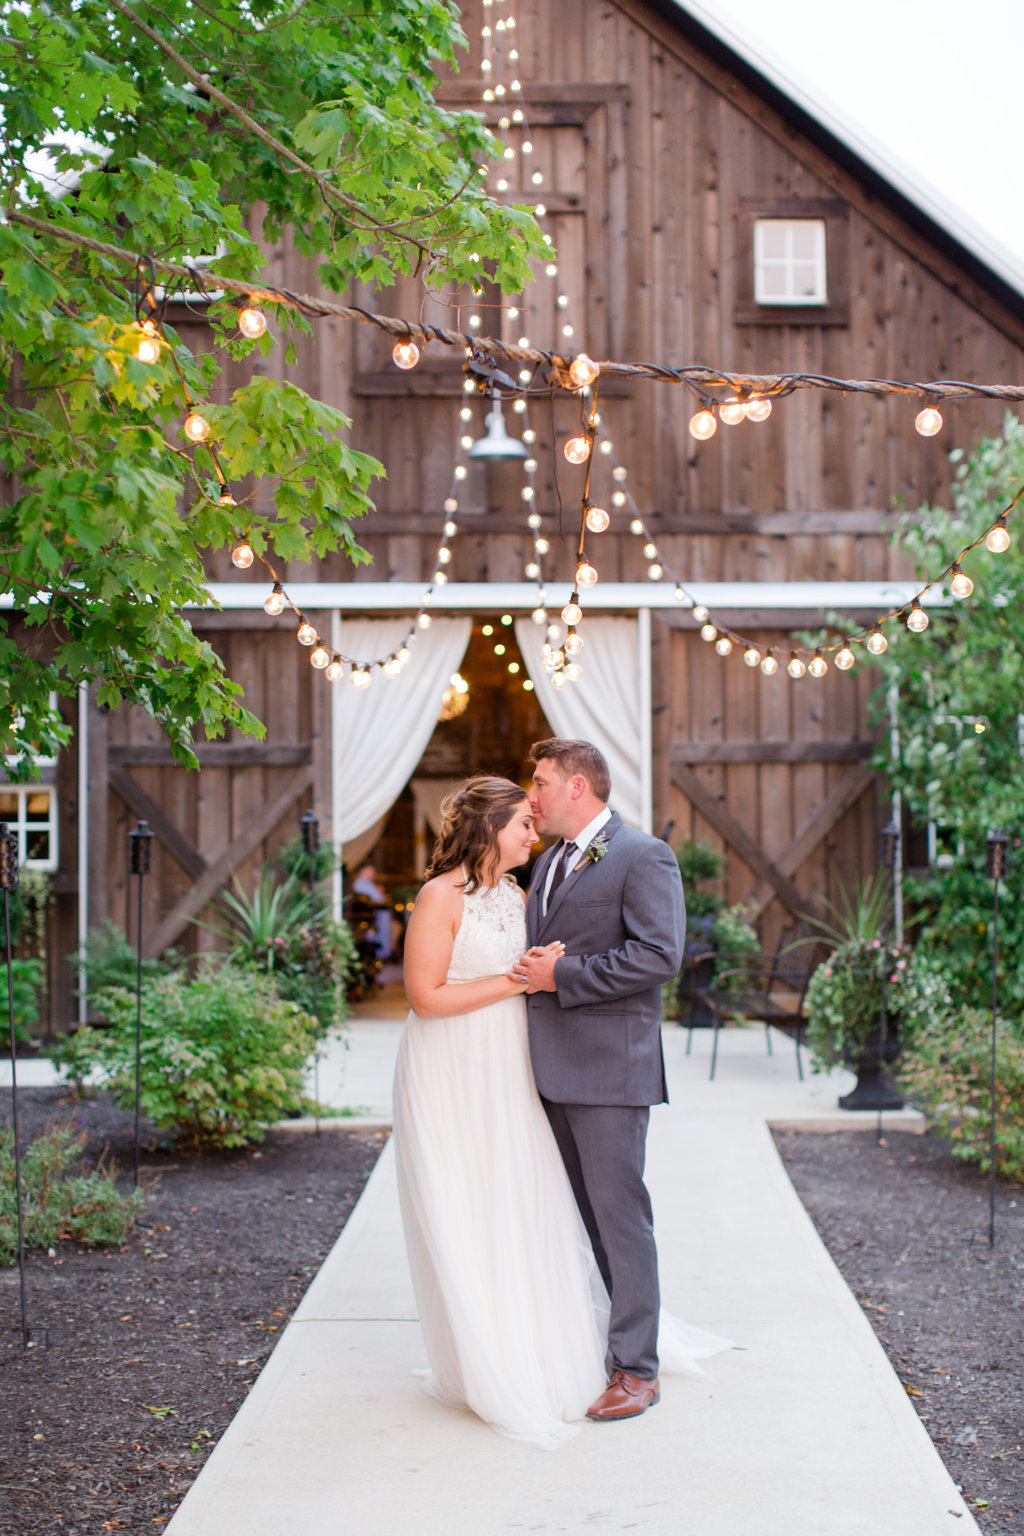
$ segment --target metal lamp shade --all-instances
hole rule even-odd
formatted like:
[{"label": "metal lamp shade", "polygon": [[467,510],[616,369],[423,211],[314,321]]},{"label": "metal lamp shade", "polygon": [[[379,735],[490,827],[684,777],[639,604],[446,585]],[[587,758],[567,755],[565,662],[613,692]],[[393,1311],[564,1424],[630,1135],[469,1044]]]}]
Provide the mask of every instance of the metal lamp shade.
[{"label": "metal lamp shade", "polygon": [[518,439],[510,437],[506,430],[500,399],[495,398],[485,420],[488,435],[476,441],[468,451],[468,457],[472,459],[525,459],[528,455],[527,447]]}]

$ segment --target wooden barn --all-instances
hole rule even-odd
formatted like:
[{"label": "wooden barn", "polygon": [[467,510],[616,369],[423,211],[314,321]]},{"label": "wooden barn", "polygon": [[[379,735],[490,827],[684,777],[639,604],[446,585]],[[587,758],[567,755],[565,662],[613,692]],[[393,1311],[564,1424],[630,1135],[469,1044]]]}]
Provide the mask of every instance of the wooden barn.
[{"label": "wooden barn", "polygon": [[[890,812],[867,765],[877,733],[865,708],[876,679],[862,657],[851,671],[793,680],[785,673],[792,633],[842,612],[854,627],[902,601],[910,574],[889,546],[894,509],[945,498],[949,451],[999,429],[1004,407],[993,400],[948,404],[938,436],[917,435],[912,401],[808,390],[781,399],[767,421],[724,425],[703,442],[688,433],[695,398],[682,387],[632,378],[601,379],[591,493],[612,521],[587,547],[601,580],[585,594],[579,681],[557,690],[540,662],[541,608],[555,621],[572,588],[583,474],[561,451],[581,423],[577,399],[505,396],[501,428],[514,439],[511,458],[475,454],[492,402],[467,393],[460,359],[429,346],[415,369],[396,368],[389,338],[370,327],[325,319],[289,369],[280,348],[262,363],[352,416],[352,440],[388,467],[360,536],[373,562],[354,570],[340,557],[282,571],[287,589],[332,649],[374,663],[415,635],[409,667],[395,678],[373,666],[368,688],[326,680],[296,641],[294,617],[265,614],[266,572],[234,570],[226,551],[209,572],[222,611],[195,614],[267,728],[267,738],[199,744],[200,773],[177,768],[153,723],[137,710],[102,715],[82,693],[75,743],[35,786],[0,787],[2,814],[22,832],[23,856],[53,873],[52,1022],[60,1028],[75,1016],[67,956],[84,930],[112,917],[135,938],[128,832],[144,816],[157,833],[153,877],[146,881],[145,948],[204,943],[193,921],[235,872],[248,881],[313,808],[351,867],[369,856],[392,891],[421,873],[440,796],[452,779],[481,768],[518,776],[531,741],[551,733],[590,735],[610,748],[619,807],[638,825],[711,842],[726,852],[728,897],[753,903],[767,947],[809,902],[874,865],[878,827]],[[1024,382],[1024,283],[846,135],[672,0],[469,0],[463,9],[472,52],[462,74],[442,85],[444,100],[481,108],[512,150],[489,182],[496,195],[542,207],[556,257],[522,298],[426,297],[413,282],[385,293],[352,292],[363,307],[592,358],[860,378]],[[692,602],[784,663],[772,677],[702,639]],[[313,266],[284,245],[273,251],[266,281],[315,293]],[[204,323],[195,306],[173,318],[184,334]]]}]

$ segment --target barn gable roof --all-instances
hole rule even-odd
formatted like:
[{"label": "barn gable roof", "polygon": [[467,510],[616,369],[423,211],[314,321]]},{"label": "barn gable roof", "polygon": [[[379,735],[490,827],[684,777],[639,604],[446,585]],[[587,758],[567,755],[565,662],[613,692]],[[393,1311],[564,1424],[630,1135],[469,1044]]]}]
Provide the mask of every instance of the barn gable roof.
[{"label": "barn gable roof", "polygon": [[887,206],[1012,313],[1024,318],[1024,261],[993,238],[939,190],[921,182],[920,178],[825,95],[789,79],[780,63],[743,38],[715,13],[712,4],[697,0],[647,0],[651,8],[679,29],[716,63],[726,69],[801,134]]}]

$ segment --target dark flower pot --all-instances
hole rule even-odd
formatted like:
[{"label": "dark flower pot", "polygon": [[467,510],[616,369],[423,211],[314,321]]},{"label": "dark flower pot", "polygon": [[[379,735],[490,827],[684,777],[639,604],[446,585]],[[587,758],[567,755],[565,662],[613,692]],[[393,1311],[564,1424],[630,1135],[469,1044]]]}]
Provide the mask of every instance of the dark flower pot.
[{"label": "dark flower pot", "polygon": [[699,991],[708,989],[713,982],[715,967],[715,956],[708,955],[695,962],[688,963],[680,979],[679,987],[680,999],[684,1009],[679,1019],[680,1027],[712,1027],[714,1021],[708,1006],[697,995]]},{"label": "dark flower pot", "polygon": [[877,1028],[854,1050],[847,1055],[847,1064],[858,1074],[855,1088],[838,1099],[839,1107],[844,1110],[895,1110],[903,1108],[904,1100],[885,1069],[899,1056],[900,1046],[898,1025],[892,1024],[887,1030],[880,1057],[880,1032]]}]

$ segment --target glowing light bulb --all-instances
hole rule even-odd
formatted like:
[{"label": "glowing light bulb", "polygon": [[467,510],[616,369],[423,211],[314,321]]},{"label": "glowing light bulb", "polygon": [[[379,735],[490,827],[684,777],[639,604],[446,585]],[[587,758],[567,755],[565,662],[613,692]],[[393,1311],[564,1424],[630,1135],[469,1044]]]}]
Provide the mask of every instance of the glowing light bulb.
[{"label": "glowing light bulb", "polygon": [[382,669],[385,675],[389,677],[396,677],[402,672],[402,664],[397,655],[392,655],[384,661]]},{"label": "glowing light bulb", "polygon": [[156,326],[152,320],[142,321],[142,333],[136,345],[136,355],[139,361],[149,364],[157,362],[160,356],[161,343],[159,334]]},{"label": "glowing light bulb", "polygon": [[371,675],[368,669],[361,667],[355,667],[351,673],[349,680],[352,686],[359,690],[365,690],[370,686],[371,680]]},{"label": "glowing light bulb", "polygon": [[733,642],[729,636],[721,634],[715,642],[715,650],[720,656],[724,657],[730,654],[733,648]]},{"label": "glowing light bulb", "polygon": [[592,444],[591,439],[584,435],[577,435],[568,439],[564,445],[563,452],[567,461],[574,465],[580,465],[586,462],[590,456]]},{"label": "glowing light bulb", "polygon": [[717,429],[717,419],[711,410],[703,409],[694,414],[689,421],[689,428],[690,435],[699,441],[705,441],[714,436]]},{"label": "glowing light bulb", "polygon": [[573,597],[561,611],[561,618],[565,624],[573,626],[578,625],[582,618],[582,610],[578,602]]},{"label": "glowing light bulb", "polygon": [[974,589],[973,580],[962,571],[961,566],[957,562],[952,569],[950,585],[950,589],[953,596],[959,599],[964,599],[970,596]]},{"label": "glowing light bulb", "polygon": [[743,660],[746,666],[753,669],[759,666],[762,658],[761,653],[757,647],[751,645],[746,648],[743,655]]},{"label": "glowing light bulb", "polygon": [[595,585],[598,579],[598,572],[589,562],[584,560],[577,565],[576,572],[576,582],[577,586],[589,587]]},{"label": "glowing light bulb", "polygon": [[746,403],[746,411],[747,419],[758,424],[768,419],[772,412],[772,401],[768,398],[754,395]]},{"label": "glowing light bulb", "polygon": [[255,557],[253,549],[246,538],[241,538],[231,551],[231,561],[238,569],[247,569],[252,566]]},{"label": "glowing light bulb", "polygon": [[648,565],[647,574],[652,581],[660,580],[664,573],[664,569],[660,562],[655,561]]},{"label": "glowing light bulb", "polygon": [[644,557],[648,559],[654,559],[657,555],[657,546],[651,542],[647,542],[643,548]]},{"label": "glowing light bulb", "polygon": [[568,681],[573,682],[577,681],[583,675],[583,670],[579,663],[572,661],[565,668],[565,676]]},{"label": "glowing light bulb", "polygon": [[318,636],[315,628],[303,615],[298,629],[296,638],[298,639],[299,643],[305,646],[312,646],[317,642]]},{"label": "glowing light bulb", "polygon": [[842,671],[850,670],[854,666],[855,660],[855,656],[847,640],[836,654],[835,659],[835,664],[838,669]]},{"label": "glowing light bulb", "polygon": [[443,531],[446,537],[450,538],[455,536],[458,530],[457,525],[454,521],[448,520],[443,526]]},{"label": "glowing light bulb", "polygon": [[915,418],[915,428],[920,435],[927,437],[935,436],[942,429],[943,421],[941,413],[937,408],[929,406],[921,410]]},{"label": "glowing light bulb", "polygon": [[550,543],[547,538],[541,537],[534,540],[534,546],[535,552],[539,555],[543,555],[549,552],[550,548]]},{"label": "glowing light bulb", "polygon": [[417,622],[419,628],[425,630],[430,628],[432,621],[430,614],[424,612],[419,614]]},{"label": "glowing light bulb", "polygon": [[183,423],[183,433],[189,441],[198,444],[207,440],[211,432],[210,424],[204,416],[196,411],[190,411]]},{"label": "glowing light bulb", "polygon": [[324,670],[329,665],[330,659],[330,653],[326,647],[320,642],[310,653],[310,662],[311,666],[318,670]]},{"label": "glowing light bulb", "polygon": [[986,537],[986,548],[993,553],[1002,553],[1007,550],[1011,542],[1011,537],[1005,523],[1005,512],[999,516],[994,526],[989,531]]},{"label": "glowing light bulb", "polygon": [[262,311],[251,305],[241,308],[238,315],[238,326],[243,335],[250,339],[258,339],[266,332],[267,328],[266,318]]},{"label": "glowing light bulb", "polygon": [[525,565],[524,570],[524,574],[528,580],[535,580],[540,574],[540,567],[534,560]]},{"label": "glowing light bulb", "polygon": [[460,481],[465,480],[468,476],[468,470],[466,466],[460,464],[455,467],[453,473],[453,479]]},{"label": "glowing light bulb", "polygon": [[574,656],[579,654],[584,646],[584,642],[581,636],[577,633],[575,629],[570,628],[567,633],[564,645],[564,649],[567,654]]},{"label": "glowing light bulb", "polygon": [[612,471],[612,476],[613,480],[620,482],[624,481],[627,477],[627,471],[625,467],[617,464]]},{"label": "glowing light bulb", "polygon": [[420,358],[420,348],[416,343],[410,340],[397,341],[393,348],[392,356],[396,366],[404,370],[410,370],[416,366]]},{"label": "glowing light bulb", "polygon": [[272,591],[265,600],[263,605],[265,613],[269,616],[277,616],[284,610],[285,600],[280,583],[275,582]]},{"label": "glowing light bulb", "polygon": [[336,681],[343,670],[344,665],[340,656],[334,654],[325,670],[325,677],[331,682]]},{"label": "glowing light bulb", "polygon": [[721,403],[719,407],[719,416],[722,422],[727,425],[737,425],[746,418],[746,403],[737,398],[732,398]]},{"label": "glowing light bulb", "polygon": [[532,529],[536,529],[540,527],[542,522],[541,515],[535,511],[530,513],[527,519],[527,525]]},{"label": "glowing light bulb", "polygon": [[675,600],[679,602],[682,602],[686,600],[686,593],[678,584],[674,589],[673,595]]},{"label": "glowing light bulb", "polygon": [[555,277],[558,271],[557,264],[551,262],[546,265],[545,270],[546,275],[550,277]]},{"label": "glowing light bulb", "polygon": [[645,534],[645,528],[643,522],[640,518],[633,518],[630,523],[630,532],[638,537]]},{"label": "glowing light bulb", "polygon": [[768,676],[774,675],[778,669],[778,662],[771,649],[769,649],[763,658],[760,664],[760,669],[763,675]]},{"label": "glowing light bulb", "polygon": [[579,389],[587,386],[593,383],[600,374],[600,366],[585,353],[580,353],[572,362],[569,369],[569,376],[574,388]]},{"label": "glowing light bulb", "polygon": [[225,486],[222,490],[218,498],[218,505],[226,507],[233,507],[237,505],[235,498]]},{"label": "glowing light bulb", "polygon": [[554,671],[551,677],[551,683],[553,687],[559,690],[563,689],[566,685],[568,679],[563,671]]},{"label": "glowing light bulb", "polygon": [[703,624],[708,618],[708,610],[703,605],[695,604],[692,609],[692,617],[697,624]]},{"label": "glowing light bulb", "polygon": [[532,622],[539,626],[547,623],[547,613],[546,609],[542,607],[538,607],[533,610],[531,614]]},{"label": "glowing light bulb", "polygon": [[906,623],[908,630],[915,633],[922,633],[929,625],[930,621],[928,615],[921,607],[916,598],[912,604],[910,613],[907,618]]},{"label": "glowing light bulb", "polygon": [[718,635],[717,627],[713,624],[707,621],[701,628],[700,633],[701,637],[704,641],[709,643],[715,640]]},{"label": "glowing light bulb", "polygon": [[825,676],[828,669],[828,665],[824,657],[821,655],[820,650],[816,650],[815,655],[808,664],[808,672],[814,679],[819,679]]},{"label": "glowing light bulb", "polygon": [[791,679],[798,680],[804,677],[808,669],[806,665],[796,652],[791,652],[786,670]]},{"label": "glowing light bulb", "polygon": [[587,509],[585,520],[587,529],[594,533],[600,533],[606,531],[610,523],[610,516],[606,510],[597,506],[591,506]]},{"label": "glowing light bulb", "polygon": [[521,488],[520,495],[522,500],[529,502],[533,500],[535,496],[535,492],[532,486],[527,485]]},{"label": "glowing light bulb", "polygon": [[888,642],[885,636],[880,629],[876,627],[870,634],[865,643],[867,648],[872,655],[881,655],[888,649]]}]

